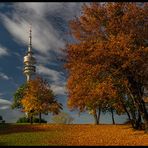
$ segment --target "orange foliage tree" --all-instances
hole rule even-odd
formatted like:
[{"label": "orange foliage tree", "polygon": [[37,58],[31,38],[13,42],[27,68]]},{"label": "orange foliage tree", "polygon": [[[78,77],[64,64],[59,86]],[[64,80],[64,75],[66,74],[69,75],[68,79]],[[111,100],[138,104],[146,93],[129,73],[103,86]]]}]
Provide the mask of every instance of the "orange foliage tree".
[{"label": "orange foliage tree", "polygon": [[69,75],[67,83],[68,93],[69,91],[68,104],[69,108],[76,108],[82,111],[87,110],[89,105],[94,110],[94,114],[96,113],[96,109],[103,108],[108,104],[115,108],[118,112],[127,111],[125,100],[132,98],[134,106],[144,120],[146,132],[148,129],[148,115],[143,97],[144,92],[143,88],[147,88],[146,84],[148,79],[147,67],[148,57],[148,10],[147,3],[143,3],[143,5],[139,5],[138,3],[128,3],[124,2],[120,3],[110,3],[98,3],[84,4],[82,8],[82,15],[70,21],[70,32],[76,41],[73,43],[67,43],[65,50],[66,54],[66,60],[65,67],[68,71]]},{"label": "orange foliage tree", "polygon": [[41,123],[41,113],[47,114],[48,112],[52,112],[54,114],[58,114],[62,108],[62,104],[58,102],[55,98],[55,96],[52,90],[51,90],[49,85],[47,81],[42,79],[41,77],[36,77],[35,79],[31,80],[27,83],[27,88],[25,90],[25,94],[21,100],[22,106],[23,104],[24,112],[27,112],[30,116],[31,118],[31,120],[33,115],[39,114],[39,120]]}]

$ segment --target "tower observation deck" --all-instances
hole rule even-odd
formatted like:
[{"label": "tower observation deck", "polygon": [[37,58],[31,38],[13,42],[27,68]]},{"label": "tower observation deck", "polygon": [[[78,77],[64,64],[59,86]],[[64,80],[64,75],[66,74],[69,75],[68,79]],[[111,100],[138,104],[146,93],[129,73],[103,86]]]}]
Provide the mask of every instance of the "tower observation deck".
[{"label": "tower observation deck", "polygon": [[29,35],[29,41],[28,50],[25,56],[24,57],[24,67],[23,71],[26,76],[26,80],[28,81],[32,79],[32,78],[35,74],[36,73],[36,69],[35,64],[36,64],[36,60],[33,55],[32,48],[32,36],[31,32],[32,34],[31,28],[30,26]]}]

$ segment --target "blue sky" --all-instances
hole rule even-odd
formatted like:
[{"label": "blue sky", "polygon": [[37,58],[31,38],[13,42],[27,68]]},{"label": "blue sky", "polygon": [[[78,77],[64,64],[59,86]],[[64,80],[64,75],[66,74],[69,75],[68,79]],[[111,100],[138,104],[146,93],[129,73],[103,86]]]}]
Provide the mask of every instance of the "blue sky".
[{"label": "blue sky", "polygon": [[[22,3],[24,2],[18,3],[0,3],[0,67],[0,113],[7,122],[15,122],[20,117],[25,115],[18,110],[11,110],[10,105],[13,100],[13,95],[17,88],[26,80],[24,75],[22,71],[23,67],[23,58],[27,50],[28,44],[29,28],[30,22],[32,25],[32,43],[34,54],[36,58],[37,62],[36,66],[37,70],[37,74],[39,74],[48,80],[59,101],[63,104],[64,108],[64,112],[67,112],[72,115],[75,119],[75,123],[93,123],[93,118],[89,115],[87,113],[83,113],[79,116],[77,111],[72,112],[67,109],[66,102],[67,102],[66,89],[65,87],[67,75],[62,62],[57,59],[63,55],[60,49],[65,46],[65,41],[72,41],[72,38],[71,38],[65,34],[68,32],[68,21],[81,14],[81,7],[82,3],[71,2],[63,3],[65,2],[55,3],[51,2],[47,3],[36,2]],[[111,116],[108,114],[101,116],[101,123],[111,123]],[[116,116],[116,123],[122,123],[127,118],[124,116]],[[51,115],[43,117],[50,122]]]}]

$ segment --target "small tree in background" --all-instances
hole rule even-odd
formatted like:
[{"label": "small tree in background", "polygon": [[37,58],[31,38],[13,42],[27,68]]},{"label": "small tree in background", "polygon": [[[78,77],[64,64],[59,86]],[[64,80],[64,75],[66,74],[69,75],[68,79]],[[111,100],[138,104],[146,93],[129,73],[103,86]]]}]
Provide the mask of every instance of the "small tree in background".
[{"label": "small tree in background", "polygon": [[[23,106],[24,110],[24,112],[27,112],[32,120],[33,115],[39,115],[39,123],[41,123],[41,115],[42,113],[47,114],[50,112],[54,114],[58,114],[62,108],[62,104],[58,102],[55,98],[55,96],[48,83],[47,80],[43,80],[41,77],[37,77],[33,80],[30,80],[27,84],[27,88],[25,90],[25,94],[22,99],[21,102]],[[31,119],[30,121],[32,121]]]},{"label": "small tree in background", "polygon": [[74,118],[67,113],[63,112],[59,113],[58,115],[54,115],[52,118],[52,120],[54,123],[63,124],[72,124],[74,120]]},{"label": "small tree in background", "polygon": [[[20,117],[17,121],[16,123],[30,123],[30,119],[26,117]],[[32,122],[35,123],[39,123],[40,122],[39,118],[33,117]],[[41,121],[41,123],[47,123],[47,121],[42,118]]]}]

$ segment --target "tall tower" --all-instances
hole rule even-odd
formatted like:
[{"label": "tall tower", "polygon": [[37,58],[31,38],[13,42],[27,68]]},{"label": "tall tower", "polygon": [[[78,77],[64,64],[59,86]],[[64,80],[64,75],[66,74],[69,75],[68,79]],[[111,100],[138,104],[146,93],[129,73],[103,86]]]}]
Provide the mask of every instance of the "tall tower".
[{"label": "tall tower", "polygon": [[32,34],[31,27],[30,25],[29,36],[29,41],[28,50],[25,56],[24,57],[24,71],[23,71],[26,76],[27,81],[31,80],[33,76],[34,76],[36,71],[36,66],[35,68],[36,61],[34,57],[33,58],[32,45],[32,36],[31,32]]}]

